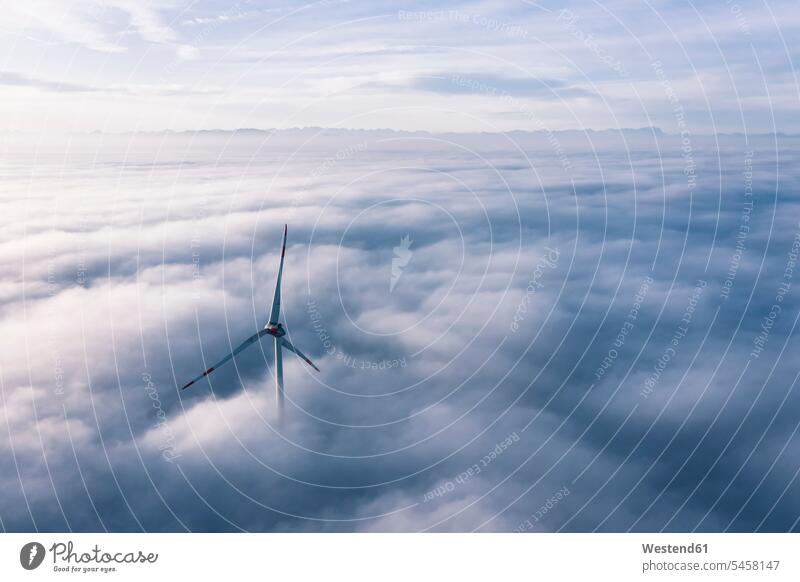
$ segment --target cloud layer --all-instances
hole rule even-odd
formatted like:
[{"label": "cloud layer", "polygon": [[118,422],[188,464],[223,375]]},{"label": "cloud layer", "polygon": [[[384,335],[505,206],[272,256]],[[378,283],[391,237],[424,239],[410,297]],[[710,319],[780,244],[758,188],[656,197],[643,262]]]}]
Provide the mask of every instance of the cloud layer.
[{"label": "cloud layer", "polygon": [[[46,145],[3,142],[3,215],[1,311],[2,422],[9,434],[0,447],[0,516],[4,530],[171,531],[517,531],[788,530],[799,528],[797,431],[796,294],[798,143],[794,138],[722,136],[685,140],[658,132],[451,134],[305,130],[299,131],[94,136]],[[273,288],[282,224],[290,224],[283,302],[291,340],[321,365],[319,376],[295,360],[286,362],[287,423],[276,426],[270,345],[255,346],[188,392],[176,388],[264,324]]]}]

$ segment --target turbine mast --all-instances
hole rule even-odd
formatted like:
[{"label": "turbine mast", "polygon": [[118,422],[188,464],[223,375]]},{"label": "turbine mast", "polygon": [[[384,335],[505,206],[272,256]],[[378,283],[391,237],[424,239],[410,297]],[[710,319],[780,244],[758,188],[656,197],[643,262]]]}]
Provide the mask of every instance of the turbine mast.
[{"label": "turbine mast", "polygon": [[275,362],[276,384],[276,399],[278,415],[278,422],[282,424],[284,416],[284,405],[285,401],[283,377],[282,351],[280,338],[276,337],[274,339],[275,351]]}]

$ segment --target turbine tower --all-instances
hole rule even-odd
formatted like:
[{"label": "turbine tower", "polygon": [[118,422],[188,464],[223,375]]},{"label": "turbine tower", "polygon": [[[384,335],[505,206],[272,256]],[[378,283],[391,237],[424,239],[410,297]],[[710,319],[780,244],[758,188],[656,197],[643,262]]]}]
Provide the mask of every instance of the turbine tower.
[{"label": "turbine tower", "polygon": [[284,264],[288,226],[285,225],[280,261],[273,301],[268,322],[262,329],[248,338],[222,359],[204,372],[180,388],[185,389],[205,377],[248,347],[268,335],[272,336],[274,341],[275,358],[276,401],[279,421],[283,420],[285,394],[284,394],[283,371],[282,349],[285,348],[294,353],[318,372],[320,371],[315,364],[297,348],[289,342],[286,337],[286,331],[280,322],[281,292],[282,273]]}]

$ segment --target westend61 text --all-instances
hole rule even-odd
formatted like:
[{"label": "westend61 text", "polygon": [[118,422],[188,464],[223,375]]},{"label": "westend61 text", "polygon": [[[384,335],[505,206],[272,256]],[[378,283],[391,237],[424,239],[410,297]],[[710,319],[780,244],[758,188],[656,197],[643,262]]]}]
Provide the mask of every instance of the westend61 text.
[{"label": "westend61 text", "polygon": [[708,547],[706,543],[702,544],[696,542],[695,544],[679,545],[668,544],[664,545],[646,544],[642,544],[643,553],[708,553]]}]

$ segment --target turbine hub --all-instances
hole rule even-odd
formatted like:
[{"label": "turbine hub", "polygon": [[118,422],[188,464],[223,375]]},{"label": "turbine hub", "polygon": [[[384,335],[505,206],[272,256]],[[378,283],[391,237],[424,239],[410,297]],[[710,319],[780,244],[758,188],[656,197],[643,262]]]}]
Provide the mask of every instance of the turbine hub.
[{"label": "turbine hub", "polygon": [[268,332],[268,333],[276,337],[283,337],[286,333],[284,329],[280,323],[274,324],[275,323],[270,323],[265,326],[265,328]]}]

